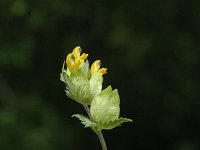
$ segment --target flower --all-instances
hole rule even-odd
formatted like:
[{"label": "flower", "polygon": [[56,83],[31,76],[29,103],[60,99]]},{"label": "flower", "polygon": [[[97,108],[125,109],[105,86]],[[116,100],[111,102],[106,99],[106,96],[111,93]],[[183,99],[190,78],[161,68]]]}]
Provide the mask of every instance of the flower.
[{"label": "flower", "polygon": [[66,61],[68,69],[70,70],[74,67],[79,68],[82,63],[87,59],[88,56],[89,55],[84,53],[81,55],[80,56],[81,50],[80,46],[78,46],[71,52],[73,53],[68,54],[66,58]]},{"label": "flower", "polygon": [[[85,127],[91,127],[94,132],[97,133],[103,129],[108,129],[106,130],[112,129],[120,125],[125,122],[132,122],[132,120],[130,119],[119,117],[120,113],[120,98],[117,90],[112,90],[112,86],[108,86],[106,89],[102,90],[103,75],[107,73],[107,68],[101,68],[101,60],[96,60],[89,68],[89,61],[87,60],[88,54],[81,54],[81,50],[80,46],[76,46],[71,53],[67,55],[66,60],[63,64],[62,71],[60,76],[61,80],[66,84],[66,93],[68,97],[83,105],[90,105],[90,109],[89,109],[92,119],[90,119],[84,115],[78,114],[73,115],[73,117],[77,117]],[[67,68],[64,68],[66,64]]]},{"label": "flower", "polygon": [[100,60],[96,60],[91,66],[91,68],[89,68],[89,61],[87,60],[88,54],[83,53],[82,55],[80,46],[78,46],[74,48],[74,49],[71,53],[67,55],[66,60],[67,69],[65,69],[65,64],[64,62],[61,74],[61,81],[65,82],[67,91],[66,89],[67,96],[76,101],[84,105],[90,105],[94,96],[101,92],[102,88],[103,78],[102,76],[107,73],[107,68],[100,68],[100,64],[101,62]]},{"label": "flower", "polygon": [[107,73],[107,68],[101,68],[100,70],[100,66],[101,62],[100,60],[97,60],[92,64],[91,69],[91,74],[95,73],[93,72],[98,72],[102,74],[100,75],[103,75]]}]

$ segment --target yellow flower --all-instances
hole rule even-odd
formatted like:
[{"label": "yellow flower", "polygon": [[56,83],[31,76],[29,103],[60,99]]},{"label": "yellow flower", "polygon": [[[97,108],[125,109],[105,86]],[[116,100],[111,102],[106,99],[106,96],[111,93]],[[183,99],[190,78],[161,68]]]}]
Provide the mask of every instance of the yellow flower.
[{"label": "yellow flower", "polygon": [[67,55],[66,60],[67,69],[65,69],[65,64],[63,64],[63,66],[61,74],[61,80],[66,83],[67,87],[66,94],[67,92],[68,97],[82,104],[90,105],[94,97],[95,96],[101,92],[102,88],[103,79],[103,75],[107,73],[107,68],[101,68],[100,65],[101,60],[96,60],[91,66],[90,68],[89,63],[88,59],[87,61],[88,54],[83,53],[82,55],[81,52],[81,48],[78,46],[74,48],[72,52]]},{"label": "yellow flower", "polygon": [[91,74],[95,73],[93,72],[98,72],[102,74],[100,75],[103,75],[107,73],[107,68],[101,68],[100,70],[100,66],[101,62],[100,60],[97,60],[92,64],[91,69]]},{"label": "yellow flower", "polygon": [[66,63],[69,70],[72,71],[70,70],[74,67],[79,68],[80,65],[87,59],[88,55],[89,54],[82,53],[84,54],[80,55],[81,54],[81,50],[80,46],[76,46],[78,47],[75,47],[73,51],[71,52],[73,53],[68,54],[66,58]]}]

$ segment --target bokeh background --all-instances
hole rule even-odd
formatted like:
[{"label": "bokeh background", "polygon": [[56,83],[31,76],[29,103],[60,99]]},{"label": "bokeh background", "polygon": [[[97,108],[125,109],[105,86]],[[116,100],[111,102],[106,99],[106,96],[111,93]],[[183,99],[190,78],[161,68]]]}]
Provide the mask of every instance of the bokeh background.
[{"label": "bokeh background", "polygon": [[89,149],[93,150],[100,149],[100,144],[95,134],[89,129],[84,129],[78,120],[70,118],[73,113],[85,113],[83,107],[66,97],[64,90],[65,85],[59,80],[59,76],[63,62],[66,56],[75,46],[80,45],[85,53],[89,53],[90,62],[98,59],[102,59],[102,66],[108,68],[108,73],[104,77],[104,87],[111,85],[119,90],[121,101],[121,116],[134,119],[134,123],[128,123],[120,127],[104,132],[108,147],[111,150],[200,150],[200,144],[200,98],[199,89],[200,78],[199,67],[200,45],[200,0],[174,0],[139,0],[130,0],[124,1],[116,0],[101,0],[97,1],[87,0],[0,0],[0,150],[76,150]]}]

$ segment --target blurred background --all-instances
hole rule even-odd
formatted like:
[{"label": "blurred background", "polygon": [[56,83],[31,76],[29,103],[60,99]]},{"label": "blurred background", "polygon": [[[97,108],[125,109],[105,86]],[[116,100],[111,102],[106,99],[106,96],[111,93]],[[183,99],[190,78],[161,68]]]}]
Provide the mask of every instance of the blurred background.
[{"label": "blurred background", "polygon": [[59,80],[62,64],[67,54],[71,52],[74,47],[80,45],[85,53],[89,54],[90,63],[97,59],[102,59],[102,66],[108,68],[108,73],[104,77],[104,88],[110,85],[118,89],[121,99],[121,116],[133,119],[134,123],[128,123],[109,131],[103,131],[109,150],[200,150],[200,114],[199,89],[200,78],[199,67],[200,45],[200,1],[174,0],[163,1],[155,0],[148,1],[144,0],[137,1],[133,0],[122,1],[118,0],[101,0],[97,1],[87,0],[45,0],[41,1],[31,0],[0,0],[0,150],[80,150],[85,149],[92,150],[101,149],[98,139],[90,129],[84,129],[78,120],[70,118],[73,113],[85,113],[83,107],[66,97],[64,90],[65,85]]}]

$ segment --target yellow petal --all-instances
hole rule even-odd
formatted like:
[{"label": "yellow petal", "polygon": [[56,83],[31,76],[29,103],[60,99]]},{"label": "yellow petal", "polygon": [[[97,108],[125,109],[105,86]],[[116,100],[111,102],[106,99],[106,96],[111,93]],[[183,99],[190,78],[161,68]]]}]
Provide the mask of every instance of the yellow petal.
[{"label": "yellow petal", "polygon": [[102,73],[100,74],[103,75],[107,73],[107,68],[101,68],[98,72]]},{"label": "yellow petal", "polygon": [[84,61],[85,60],[87,59],[88,55],[88,54],[83,53],[80,57],[80,59]]},{"label": "yellow petal", "polygon": [[72,58],[73,56],[71,53],[67,55],[66,60],[67,67],[68,67],[70,71],[71,69],[74,65],[74,62]]},{"label": "yellow petal", "polygon": [[91,74],[93,74],[93,73],[98,71],[100,68],[100,60],[97,60],[92,64],[91,69]]},{"label": "yellow petal", "polygon": [[79,67],[82,62],[83,61],[79,59],[77,60],[76,61],[74,65],[76,68],[80,68]]},{"label": "yellow petal", "polygon": [[80,46],[76,46],[78,47],[75,47],[73,51],[66,57],[66,62],[68,69],[69,67],[70,72],[73,67],[79,68],[79,67],[87,58],[88,56],[89,55],[84,53],[81,55],[80,56],[81,50]]},{"label": "yellow petal", "polygon": [[80,56],[80,46],[77,46],[77,48],[76,46],[72,52],[73,56],[74,54],[75,59],[79,58]]}]

